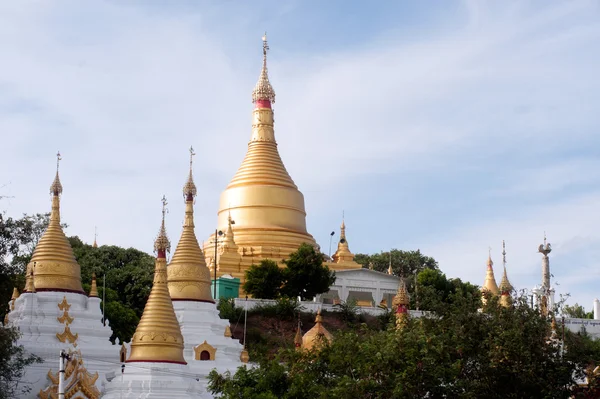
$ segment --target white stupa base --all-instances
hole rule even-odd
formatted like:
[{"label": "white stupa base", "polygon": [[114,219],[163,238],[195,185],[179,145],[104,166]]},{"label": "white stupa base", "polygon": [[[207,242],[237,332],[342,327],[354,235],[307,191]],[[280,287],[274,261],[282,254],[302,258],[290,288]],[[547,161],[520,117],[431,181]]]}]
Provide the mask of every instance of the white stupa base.
[{"label": "white stupa base", "polygon": [[205,392],[201,384],[192,373],[187,365],[167,363],[139,362],[125,363],[124,369],[118,369],[107,375],[102,399],[188,399],[211,398],[211,396],[204,396]]},{"label": "white stupa base", "polygon": [[[92,374],[98,372],[99,376],[96,385],[101,391],[101,383],[106,372],[112,371],[119,360],[119,347],[112,344],[109,340],[112,332],[108,324],[103,326],[99,298],[90,298],[83,294],[63,292],[39,292],[37,293],[24,293],[14,301],[14,309],[8,314],[8,325],[19,329],[21,336],[18,342],[28,352],[35,354],[45,361],[41,364],[34,364],[26,368],[25,373],[22,379],[23,385],[30,388],[30,392],[19,397],[22,398],[37,398],[39,392],[49,386],[51,382],[47,375],[49,371],[58,372],[60,350],[80,350],[85,368]],[[68,325],[73,335],[77,334],[77,339],[72,342],[68,340],[61,342],[56,335],[64,332],[67,322],[63,319],[62,323],[57,319],[65,314],[58,308],[58,304],[63,302],[64,297],[70,306],[67,314],[73,319]]]},{"label": "white stupa base", "polygon": [[[240,356],[243,346],[238,340],[230,337],[225,337],[225,330],[230,321],[220,318],[215,304],[206,302],[186,301],[172,301],[179,322],[184,340],[184,357],[192,373],[197,375],[204,388],[208,384],[208,374],[215,368],[220,374],[229,371],[233,374],[243,364],[240,360]],[[195,348],[205,342],[216,349],[214,360],[197,360]]]}]

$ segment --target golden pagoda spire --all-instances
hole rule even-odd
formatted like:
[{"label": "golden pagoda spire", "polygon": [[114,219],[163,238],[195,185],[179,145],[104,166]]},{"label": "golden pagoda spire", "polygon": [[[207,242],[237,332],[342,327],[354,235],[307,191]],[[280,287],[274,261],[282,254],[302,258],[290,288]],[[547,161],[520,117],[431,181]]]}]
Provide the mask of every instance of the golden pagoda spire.
[{"label": "golden pagoda spire", "polygon": [[16,300],[20,295],[19,291],[18,291],[17,287],[14,287],[13,290],[12,297],[11,295],[11,300]]},{"label": "golden pagoda spire", "polygon": [[92,277],[91,287],[90,290],[89,297],[98,297],[97,285],[96,274],[94,273],[93,272]]},{"label": "golden pagoda spire", "polygon": [[34,277],[34,284],[37,291],[55,291],[84,293],[81,284],[80,267],[75,259],[71,246],[62,229],[60,222],[60,196],[63,190],[59,175],[59,163],[62,156],[57,152],[57,167],[56,176],[50,188],[52,196],[52,208],[49,225],[36,246],[29,265],[37,265],[31,267]]},{"label": "golden pagoda spire", "polygon": [[392,260],[392,256],[391,251],[390,249],[389,256],[389,266],[387,272],[388,275],[393,275]]},{"label": "golden pagoda spire", "polygon": [[408,306],[410,302],[409,297],[405,283],[403,278],[401,276],[399,283],[397,292],[393,299],[392,304],[392,308],[396,315],[396,324],[397,328],[401,328],[405,324],[407,319],[409,315],[409,311]]},{"label": "golden pagoda spire", "polygon": [[268,77],[267,60],[267,53],[269,49],[266,32],[262,38],[263,42],[263,63],[260,75],[257,83],[252,93],[252,102],[258,105],[267,105],[268,102],[268,108],[270,108],[271,104],[275,103],[275,92],[270,82]]},{"label": "golden pagoda spire", "polygon": [[198,243],[194,229],[194,211],[193,206],[197,191],[193,178],[192,170],[194,151],[190,146],[190,168],[188,178],[183,188],[185,203],[185,215],[181,237],[167,270],[169,294],[172,300],[181,300],[207,302],[214,303],[211,293],[211,283],[210,272],[206,265],[204,255]]},{"label": "golden pagoda spire", "polygon": [[354,254],[349,250],[349,246],[347,241],[346,234],[345,230],[346,230],[344,213],[343,211],[342,223],[340,227],[340,238],[337,249],[333,256],[332,255],[333,262],[337,263],[344,262],[352,262],[354,259]]},{"label": "golden pagoda spire", "polygon": [[498,288],[501,295],[500,302],[501,305],[506,307],[510,306],[511,300],[511,292],[514,290],[508,279],[507,275],[506,264],[506,260],[505,241],[503,240],[502,244],[503,252],[502,250],[503,260],[503,276],[499,285]]},{"label": "golden pagoda spire", "polygon": [[315,321],[315,325],[306,333],[304,335],[302,339],[302,347],[309,350],[313,348],[318,349],[322,344],[321,340],[326,340],[331,342],[333,338],[332,334],[322,325],[321,309],[319,309],[316,316]]},{"label": "golden pagoda spire", "polygon": [[162,223],[154,245],[157,255],[155,263],[155,270],[152,288],[136,331],[132,338],[130,356],[127,362],[158,362],[186,364],[183,354],[184,344],[180,328],[169,294],[167,279],[166,254],[170,249],[170,244],[165,229],[166,199],[163,195]]},{"label": "golden pagoda spire", "polygon": [[97,227],[95,226],[94,242],[93,243],[92,247],[94,248],[98,248],[97,239]]},{"label": "golden pagoda spire", "polygon": [[[265,35],[263,39],[263,65],[258,82],[252,93],[252,100],[254,107],[252,118],[252,132],[246,155],[240,167],[221,196],[217,226],[227,226],[229,214],[235,219],[235,243],[243,248],[248,249],[255,255],[261,257],[285,256],[297,250],[302,243],[317,245],[314,239],[306,230],[306,214],[303,196],[285,168],[277,148],[274,130],[274,117],[272,106],[275,100],[275,93],[269,81],[266,61],[268,46]],[[210,237],[210,241],[214,242],[218,237]]]},{"label": "golden pagoda spire", "polygon": [[491,258],[491,248],[489,248],[489,252],[487,262],[487,266],[486,277],[483,285],[481,289],[482,293],[482,301],[485,306],[486,300],[486,292],[493,295],[499,295],[499,290],[495,278],[493,268],[493,262]]}]

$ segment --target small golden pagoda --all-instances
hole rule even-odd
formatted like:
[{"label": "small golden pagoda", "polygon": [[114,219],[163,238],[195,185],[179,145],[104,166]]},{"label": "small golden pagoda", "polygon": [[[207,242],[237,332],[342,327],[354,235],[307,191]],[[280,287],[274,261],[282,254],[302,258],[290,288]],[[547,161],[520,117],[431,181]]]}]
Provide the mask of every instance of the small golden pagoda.
[{"label": "small golden pagoda", "polygon": [[11,295],[11,300],[13,300],[13,301],[17,299],[20,295],[19,291],[18,291],[17,287],[14,287],[13,290],[12,297]]},{"label": "small golden pagoda", "polygon": [[333,262],[332,269],[337,270],[353,269],[362,267],[361,265],[354,261],[354,254],[350,251],[346,235],[346,228],[345,221],[343,218],[340,228],[340,238],[337,249],[332,258]]},{"label": "small golden pagoda", "polygon": [[[223,230],[231,228],[231,220],[235,221],[235,243],[238,247],[235,253],[227,259],[219,257],[217,269],[220,275],[230,274],[243,280],[245,270],[262,259],[267,258],[279,261],[298,249],[303,242],[317,246],[314,239],[306,230],[306,214],[303,195],[293,181],[286,169],[278,152],[274,131],[274,116],[272,106],[275,101],[275,92],[269,80],[267,66],[267,39],[265,34],[263,38],[263,64],[258,81],[252,93],[252,101],[255,107],[253,113],[252,131],[247,153],[239,169],[221,196],[218,214],[218,226]],[[213,236],[205,243],[204,250],[208,264],[213,268],[215,246],[223,242],[223,237]],[[228,233],[225,238],[230,238]]]},{"label": "small golden pagoda", "polygon": [[409,305],[410,301],[406,286],[403,278],[400,278],[398,289],[396,294],[393,299],[392,304],[392,308],[395,313],[396,317],[396,327],[401,328],[405,325],[408,319],[409,315]]},{"label": "small golden pagoda", "polygon": [[504,240],[502,244],[503,246],[503,253],[502,251],[503,259],[503,276],[500,283],[499,287],[500,299],[500,304],[505,307],[509,307],[512,303],[512,299],[511,295],[513,290],[513,286],[510,283],[507,276],[506,263],[506,258],[505,243]]},{"label": "small golden pagoda", "polygon": [[89,297],[98,297],[97,283],[96,274],[94,273],[93,272],[92,277],[91,287],[90,290]]},{"label": "small golden pagoda", "polygon": [[493,262],[491,258],[491,250],[490,248],[487,262],[487,266],[486,277],[483,285],[481,289],[482,293],[482,302],[485,306],[486,300],[486,293],[494,295],[498,295],[499,291],[494,275],[493,266]]},{"label": "small golden pagoda", "polygon": [[81,283],[80,267],[75,259],[71,246],[62,229],[60,222],[60,196],[63,190],[59,177],[59,163],[61,159],[60,153],[57,153],[57,165],[56,176],[49,190],[52,195],[52,207],[49,224],[46,230],[39,241],[35,249],[30,262],[27,267],[33,274],[33,283],[36,291],[54,291],[84,293]]},{"label": "small golden pagoda", "polygon": [[190,168],[188,178],[183,188],[183,192],[185,203],[185,216],[182,233],[178,244],[167,270],[169,292],[172,300],[197,301],[214,303],[211,293],[211,281],[210,272],[206,265],[204,255],[200,247],[194,231],[194,200],[197,194],[197,189],[193,179],[192,169],[194,150],[190,147]]},{"label": "small golden pagoda", "polygon": [[300,321],[298,321],[298,324],[296,333],[294,339],[294,346],[296,350],[301,350],[302,346],[302,334],[300,325]]},{"label": "small golden pagoda", "polygon": [[319,309],[316,316],[315,322],[316,324],[307,332],[306,332],[302,338],[302,348],[309,350],[314,348],[317,349],[322,345],[324,340],[331,342],[333,338],[332,334],[323,326],[322,321],[321,310]]},{"label": "small golden pagoda", "polygon": [[130,356],[127,362],[161,362],[186,364],[183,354],[184,344],[179,324],[175,314],[169,293],[167,278],[166,253],[170,251],[170,243],[165,230],[165,217],[167,201],[163,196],[162,224],[159,233],[155,241],[154,248],[157,254],[155,265],[155,273],[152,288],[139,323],[132,338]]}]

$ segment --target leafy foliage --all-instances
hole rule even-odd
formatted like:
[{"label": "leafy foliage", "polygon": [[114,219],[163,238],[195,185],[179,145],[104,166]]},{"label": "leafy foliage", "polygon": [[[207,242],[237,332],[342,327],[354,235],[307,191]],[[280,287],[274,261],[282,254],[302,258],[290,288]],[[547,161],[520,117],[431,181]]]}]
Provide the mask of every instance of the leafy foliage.
[{"label": "leafy foliage", "polygon": [[21,379],[24,373],[24,368],[34,363],[40,363],[43,361],[39,357],[26,353],[22,346],[17,345],[17,341],[19,334],[17,330],[13,328],[0,327],[0,399],[14,398],[15,396],[25,394],[32,389],[22,382]]},{"label": "leafy foliage", "polygon": [[572,306],[566,305],[562,308],[562,312],[564,316],[572,318],[576,318],[593,319],[593,312],[586,312],[584,307],[576,303]]},{"label": "leafy foliage", "polygon": [[423,255],[418,249],[415,251],[406,251],[395,249],[390,251],[377,253],[372,255],[364,254],[356,254],[354,260],[365,268],[372,266],[374,270],[382,272],[387,272],[390,264],[390,256],[391,258],[391,263],[394,275],[401,275],[407,277],[426,269],[438,269],[438,265],[434,258]]},{"label": "leafy foliage", "polygon": [[351,329],[336,334],[332,343],[323,347],[320,351],[304,351],[282,350],[275,359],[263,361],[256,369],[241,368],[234,375],[211,372],[209,390],[225,398],[414,398],[419,397],[442,398],[569,398],[576,379],[581,377],[590,360],[599,361],[598,352],[587,344],[578,343],[575,339],[568,342],[569,349],[563,357],[559,340],[551,339],[550,322],[526,304],[526,298],[518,298],[513,307],[503,308],[493,299],[486,313],[475,311],[479,299],[468,295],[457,295],[450,301],[442,304],[428,317],[410,319],[402,330],[391,328],[380,331],[365,328]]},{"label": "leafy foliage", "polygon": [[436,269],[426,269],[417,274],[417,287],[412,286],[411,305],[412,310],[418,308],[421,310],[434,311],[449,304],[466,298],[472,307],[471,311],[475,311],[481,307],[481,295],[479,287],[467,282],[463,282],[459,278],[449,279],[440,271]]},{"label": "leafy foliage", "polygon": [[308,244],[302,244],[296,252],[290,254],[289,258],[283,261],[285,268],[280,268],[273,260],[262,260],[259,265],[252,265],[246,272],[246,279],[243,288],[246,292],[256,298],[267,299],[274,299],[282,297],[295,298],[299,296],[303,299],[311,299],[317,295],[328,291],[330,286],[335,282],[335,273],[323,264],[324,255],[316,251],[314,247]]},{"label": "leafy foliage", "polygon": [[257,265],[252,265],[246,272],[246,280],[243,285],[244,291],[255,298],[268,299],[274,299],[279,297],[284,280],[284,273],[277,263],[269,259],[264,259]]},{"label": "leafy foliage", "polygon": [[240,319],[242,312],[243,314],[243,309],[239,308],[235,306],[235,298],[222,298],[218,301],[217,308],[219,312],[219,316],[223,319],[227,319],[231,322],[235,323]]}]

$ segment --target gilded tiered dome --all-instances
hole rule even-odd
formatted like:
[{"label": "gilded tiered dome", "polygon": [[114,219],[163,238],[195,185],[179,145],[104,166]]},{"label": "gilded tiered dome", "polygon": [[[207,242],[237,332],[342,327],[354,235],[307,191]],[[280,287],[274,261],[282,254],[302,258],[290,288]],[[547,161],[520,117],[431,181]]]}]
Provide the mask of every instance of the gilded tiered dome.
[{"label": "gilded tiered dome", "polygon": [[179,324],[174,311],[167,284],[167,277],[166,254],[170,249],[170,243],[166,234],[164,219],[166,208],[166,200],[163,196],[163,217],[161,227],[154,246],[157,256],[155,263],[155,271],[153,285],[141,318],[131,342],[131,353],[127,362],[161,362],[186,364],[183,354],[184,344]]},{"label": "gilded tiered dome", "polygon": [[302,348],[310,350],[314,348],[318,349],[320,345],[322,345],[324,340],[331,342],[333,338],[332,334],[323,326],[322,321],[321,310],[319,309],[315,320],[315,324],[302,338]]},{"label": "gilded tiered dome", "polygon": [[55,178],[50,188],[52,196],[52,208],[48,227],[37,244],[30,262],[27,267],[34,275],[33,284],[37,291],[59,291],[84,293],[81,283],[80,268],[74,256],[73,251],[60,225],[60,196],[63,190],[58,171],[58,163],[61,154],[57,154],[57,170]]},{"label": "gilded tiered dome", "polygon": [[228,225],[228,217],[231,216],[235,222],[236,243],[241,247],[249,249],[259,255],[275,248],[282,257],[296,250],[303,243],[316,244],[314,239],[306,230],[306,215],[303,196],[288,173],[279,155],[274,133],[274,119],[272,105],[275,99],[275,93],[269,81],[266,60],[268,45],[263,37],[263,65],[258,82],[252,94],[252,99],[255,106],[253,113],[252,133],[247,152],[242,164],[225,191],[221,194],[218,225],[223,228]]},{"label": "gilded tiered dome", "polygon": [[335,263],[348,262],[353,262],[354,258],[354,254],[351,253],[346,236],[345,230],[346,228],[344,219],[340,228],[340,238],[337,249],[335,253],[332,257]]},{"label": "gilded tiered dome", "polygon": [[167,269],[168,279],[168,288],[172,300],[184,300],[210,302],[214,303],[211,293],[211,281],[210,272],[206,265],[203,253],[198,243],[194,230],[194,214],[193,205],[197,190],[193,180],[192,171],[192,157],[194,154],[193,149],[190,149],[190,170],[187,182],[184,186],[183,192],[185,200],[185,217],[181,237],[172,259]]}]

